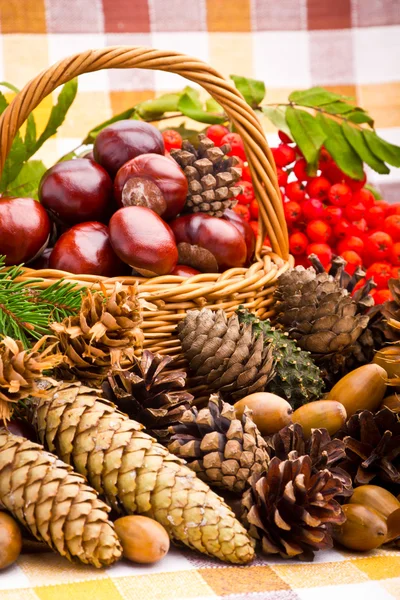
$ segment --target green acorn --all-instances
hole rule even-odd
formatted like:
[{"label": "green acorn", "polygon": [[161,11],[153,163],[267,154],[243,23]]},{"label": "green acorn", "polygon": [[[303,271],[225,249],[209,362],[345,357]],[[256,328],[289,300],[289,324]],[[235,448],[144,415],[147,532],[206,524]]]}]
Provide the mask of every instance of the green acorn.
[{"label": "green acorn", "polygon": [[309,352],[301,350],[294,341],[289,338],[288,334],[274,328],[269,319],[262,321],[241,306],[237,312],[240,323],[253,323],[253,333],[258,334],[262,333],[266,344],[271,344],[275,362],[275,375],[268,384],[267,390],[286,399],[295,409],[303,404],[320,398],[324,385],[319,368],[314,363]]}]

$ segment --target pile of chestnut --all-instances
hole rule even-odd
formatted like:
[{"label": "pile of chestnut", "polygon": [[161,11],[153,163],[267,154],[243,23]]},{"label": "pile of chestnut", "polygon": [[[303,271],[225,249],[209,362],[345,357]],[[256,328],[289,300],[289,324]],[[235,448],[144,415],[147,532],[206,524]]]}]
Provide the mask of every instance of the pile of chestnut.
[{"label": "pile of chestnut", "polygon": [[229,209],[221,219],[203,213],[183,214],[188,190],[186,175],[165,150],[163,137],[159,130],[147,123],[134,120],[124,120],[110,125],[99,133],[95,141],[93,150],[83,157],[57,163],[44,174],[39,187],[39,202],[29,198],[0,198],[0,254],[6,255],[6,265],[25,263],[36,269],[50,268],[77,274],[87,274],[111,277],[120,275],[139,274],[149,277],[170,274],[189,276],[201,272],[221,272],[228,268],[245,266],[250,262],[254,251],[255,240],[253,230],[241,217]]}]

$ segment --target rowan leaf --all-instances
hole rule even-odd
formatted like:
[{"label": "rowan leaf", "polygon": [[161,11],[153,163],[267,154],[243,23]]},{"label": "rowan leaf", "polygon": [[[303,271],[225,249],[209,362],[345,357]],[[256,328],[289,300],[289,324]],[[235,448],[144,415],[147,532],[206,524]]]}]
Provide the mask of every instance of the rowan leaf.
[{"label": "rowan leaf", "polygon": [[49,118],[44,130],[37,141],[34,150],[35,153],[43,144],[47,139],[56,134],[58,129],[64,121],[67,113],[77,94],[78,84],[77,78],[74,78],[63,86],[58,96],[56,104],[52,108]]},{"label": "rowan leaf", "polygon": [[324,145],[336,163],[343,172],[353,178],[359,180],[364,176],[362,160],[350,144],[345,137],[340,124],[332,119],[324,117],[320,112],[316,117],[326,135]]},{"label": "rowan leaf", "polygon": [[392,144],[379,137],[375,131],[363,130],[363,134],[365,138],[367,144],[370,149],[377,157],[395,167],[400,167],[400,147]]},{"label": "rowan leaf", "polygon": [[226,122],[226,117],[208,112],[203,109],[189,94],[185,93],[181,97],[178,104],[178,110],[188,117],[199,122],[211,124],[220,124]]},{"label": "rowan leaf", "polygon": [[264,115],[268,118],[277,129],[284,132],[291,137],[291,133],[288,125],[286,119],[286,106],[262,106],[262,111]]},{"label": "rowan leaf", "polygon": [[352,98],[340,95],[329,91],[321,87],[312,87],[310,89],[292,92],[289,97],[289,101],[307,107],[318,107],[330,104],[337,101],[351,101]]},{"label": "rowan leaf", "polygon": [[385,163],[372,153],[364,138],[363,133],[360,129],[355,128],[344,122],[342,125],[342,129],[345,137],[350,144],[364,162],[369,165],[372,169],[381,174],[388,174],[390,171]]},{"label": "rowan leaf", "polygon": [[314,116],[304,110],[288,107],[286,111],[286,120],[289,126],[293,139],[299,147],[308,163],[312,165],[316,164],[318,157],[319,151],[326,139],[326,134],[317,120]]},{"label": "rowan leaf", "polygon": [[233,81],[237,90],[241,93],[248,104],[253,108],[257,108],[264,98],[266,93],[265,83],[262,81],[235,75],[230,75],[230,77]]},{"label": "rowan leaf", "polygon": [[40,181],[47,169],[43,162],[39,160],[32,160],[23,164],[23,165],[18,175],[10,184],[7,189],[8,194],[20,197],[29,197],[37,199],[38,197],[38,189]]}]

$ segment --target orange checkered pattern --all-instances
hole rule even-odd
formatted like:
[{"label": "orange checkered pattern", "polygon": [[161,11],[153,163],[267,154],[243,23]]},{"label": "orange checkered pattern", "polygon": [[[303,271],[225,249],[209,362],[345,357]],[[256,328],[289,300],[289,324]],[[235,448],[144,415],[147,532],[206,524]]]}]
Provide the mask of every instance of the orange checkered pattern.
[{"label": "orange checkered pattern", "polygon": [[[380,134],[390,141],[400,145],[400,0],[0,0],[0,81],[7,80],[20,87],[49,64],[80,50],[118,44],[142,45],[175,50],[202,58],[228,77],[232,73],[264,80],[267,85],[267,102],[286,101],[289,91],[319,85],[352,96],[373,115]],[[80,92],[66,122],[57,135],[46,144],[40,156],[48,164],[75,147],[90,128],[107,119],[114,113],[160,93],[183,87],[186,82],[174,74],[126,70],[109,70],[82,76],[79,83]],[[371,175],[372,180],[380,186],[388,200],[397,200],[400,189],[400,170],[393,169],[389,176]],[[37,109],[39,124],[48,116],[50,100]],[[266,123],[266,129],[272,143],[276,141],[273,125]]]}]

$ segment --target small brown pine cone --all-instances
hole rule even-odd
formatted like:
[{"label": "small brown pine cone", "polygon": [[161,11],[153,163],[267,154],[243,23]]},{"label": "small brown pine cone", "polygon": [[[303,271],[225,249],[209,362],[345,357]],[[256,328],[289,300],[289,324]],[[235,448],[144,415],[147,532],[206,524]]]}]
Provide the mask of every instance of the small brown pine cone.
[{"label": "small brown pine cone", "polygon": [[314,429],[309,439],[305,438],[302,427],[298,422],[285,427],[278,432],[267,439],[268,452],[271,458],[276,457],[282,460],[286,460],[292,456],[292,451],[297,452],[298,456],[308,455],[311,459],[312,469],[313,474],[320,470],[327,469],[338,479],[341,481],[343,488],[342,496],[351,496],[353,492],[352,480],[348,473],[337,464],[346,457],[345,446],[342,440],[336,439],[332,439],[326,429]]},{"label": "small brown pine cone", "polygon": [[112,523],[108,518],[109,508],[98,497],[97,493],[88,485],[83,477],[73,472],[71,468],[39,445],[0,429],[0,507],[9,511],[37,540],[45,542],[54,550],[71,561],[76,560],[99,568],[112,564],[121,557],[122,549]]},{"label": "small brown pine cone", "polygon": [[380,480],[384,486],[392,484],[396,486],[397,494],[400,489],[400,415],[386,407],[375,414],[367,410],[361,411],[351,416],[345,426],[338,432],[337,437],[343,440],[346,454],[346,458],[339,462],[339,466],[350,474],[353,478],[355,485],[363,485]]},{"label": "small brown pine cone", "polygon": [[332,548],[331,525],[344,523],[345,517],[340,505],[334,498],[343,491],[339,480],[327,469],[313,473],[310,456],[297,457],[294,451],[291,459],[282,461],[276,457],[271,460],[267,474],[263,476],[256,475],[252,477],[251,488],[244,493],[242,502],[243,512],[243,521],[252,537],[261,543],[262,549],[266,554],[280,554],[284,559],[296,556],[302,560],[313,560],[315,551]]},{"label": "small brown pine cone", "polygon": [[238,315],[234,314],[228,319],[223,310],[213,311],[204,307],[201,311],[193,310],[188,312],[185,319],[179,323],[177,330],[184,354],[195,376],[192,381],[192,385],[205,385],[209,391],[217,391],[225,401],[232,403],[245,396],[259,391],[263,391],[274,374],[274,361],[270,345],[264,345],[264,338],[262,334],[258,335],[252,333],[252,323],[239,323]]},{"label": "small brown pine cone", "polygon": [[131,286],[127,292],[123,290],[121,284],[117,283],[111,295],[107,296],[106,289],[101,292],[92,292],[88,289],[83,297],[79,314],[65,319],[62,323],[53,323],[51,327],[60,342],[60,348],[66,356],[64,360],[66,368],[60,372],[67,380],[71,373],[83,380],[87,380],[96,385],[101,383],[106,376],[112,364],[128,357],[132,357],[135,349],[142,347],[143,339],[143,334],[140,328],[142,321],[140,305],[136,295],[136,286]]},{"label": "small brown pine cone", "polygon": [[169,445],[170,452],[186,460],[189,467],[203,480],[213,486],[219,487],[240,494],[246,487],[249,477],[255,473],[261,473],[267,470],[269,462],[269,458],[266,448],[266,444],[251,417],[251,411],[245,411],[241,419],[237,419],[234,407],[222,401],[218,395],[211,395],[208,406],[199,411],[194,407],[186,411],[180,419],[180,423],[170,428],[171,437]]},{"label": "small brown pine cone", "polygon": [[107,399],[113,402],[125,413],[131,418],[140,422],[150,434],[163,441],[168,435],[168,428],[179,422],[182,415],[191,405],[193,396],[185,390],[186,384],[186,371],[169,371],[165,369],[174,361],[171,356],[154,355],[150,350],[145,350],[140,358],[134,357],[132,366],[128,369],[123,369],[118,365],[114,365],[108,375],[107,381],[102,384],[103,393]]}]

